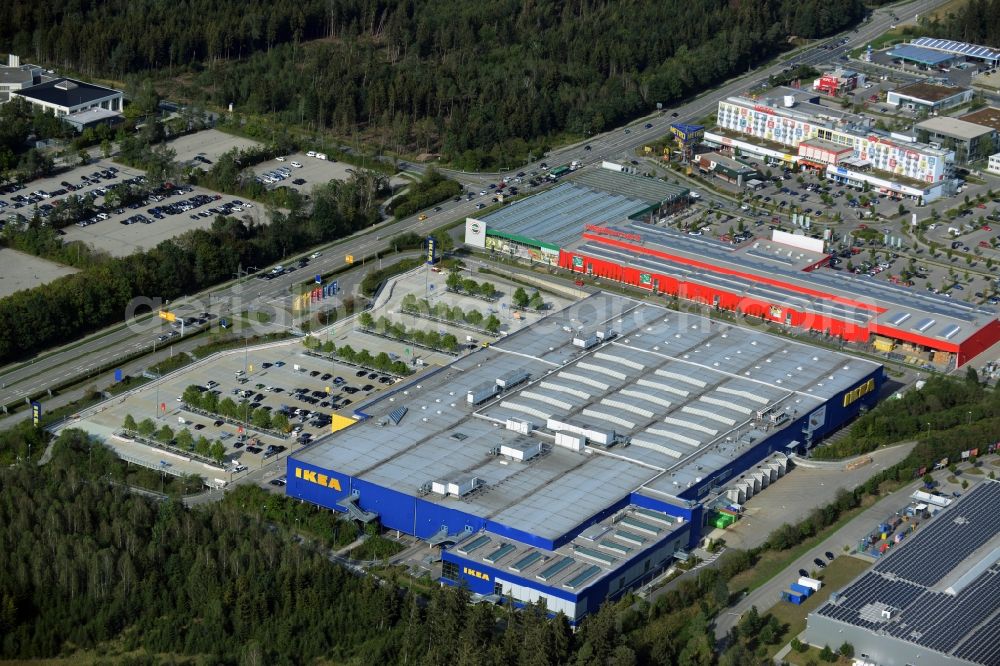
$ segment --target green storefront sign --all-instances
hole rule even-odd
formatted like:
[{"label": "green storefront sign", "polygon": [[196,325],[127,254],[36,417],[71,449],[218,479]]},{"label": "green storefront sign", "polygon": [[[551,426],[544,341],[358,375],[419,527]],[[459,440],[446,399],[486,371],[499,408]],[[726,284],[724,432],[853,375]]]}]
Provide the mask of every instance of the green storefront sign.
[{"label": "green storefront sign", "polygon": [[581,268],[583,265],[583,257],[579,256],[574,256],[572,260],[573,266],[577,268]]},{"label": "green storefront sign", "polygon": [[641,273],[639,276],[640,284],[647,285],[651,284],[651,275],[647,273]]}]

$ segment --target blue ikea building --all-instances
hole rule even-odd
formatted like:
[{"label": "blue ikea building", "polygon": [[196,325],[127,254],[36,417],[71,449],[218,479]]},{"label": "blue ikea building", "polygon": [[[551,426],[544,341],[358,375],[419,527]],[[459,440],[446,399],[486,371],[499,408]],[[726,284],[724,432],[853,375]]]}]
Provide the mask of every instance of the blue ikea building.
[{"label": "blue ikea building", "polygon": [[416,537],[441,548],[442,579],[482,595],[508,595],[520,603],[542,601],[575,622],[604,602],[651,580],[701,541],[708,508],[716,502],[746,499],[785,472],[788,453],[804,450],[867,407],[873,406],[884,378],[879,364],[618,296],[600,292],[496,342],[389,390],[358,409],[359,422],[289,457],[287,494]]}]

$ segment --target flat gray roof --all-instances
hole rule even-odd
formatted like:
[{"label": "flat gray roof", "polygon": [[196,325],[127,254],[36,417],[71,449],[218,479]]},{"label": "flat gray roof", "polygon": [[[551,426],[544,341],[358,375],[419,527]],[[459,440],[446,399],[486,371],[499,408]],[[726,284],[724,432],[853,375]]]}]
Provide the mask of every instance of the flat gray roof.
[{"label": "flat gray roof", "polygon": [[604,168],[598,167],[579,170],[570,177],[573,183],[595,190],[626,197],[644,202],[649,206],[667,203],[687,195],[689,190],[685,187],[669,183],[659,179],[644,177]]},{"label": "flat gray roof", "polygon": [[[358,408],[372,418],[323,439],[295,459],[445,505],[554,540],[644,485],[669,495],[682,491],[674,482],[686,484],[707,473],[703,469],[728,463],[741,453],[726,440],[742,436],[753,411],[764,408],[792,411],[812,409],[872,373],[877,364],[614,295],[598,293],[409,384]],[[572,423],[612,429],[632,443],[577,452],[554,445],[555,432],[547,429],[549,415]],[[544,454],[528,462],[505,461],[490,451],[524,436],[506,428],[508,418],[530,421]],[[531,380],[476,407],[467,403],[466,392],[516,369],[529,372]],[[472,476],[481,479],[481,487],[465,497],[442,496],[426,491],[432,481],[447,482]],[[586,351],[572,343],[582,333],[609,329],[618,333],[614,339]],[[403,405],[407,414],[395,426],[387,415]]]},{"label": "flat gray roof", "polygon": [[513,203],[481,219],[490,231],[497,231],[536,240],[543,240],[558,247],[577,239],[587,224],[602,225],[634,215],[650,207],[646,201],[620,194],[613,194],[584,186],[575,181],[566,181],[551,189]]},{"label": "flat gray roof", "polygon": [[33,79],[31,68],[17,67],[0,66],[0,83],[11,84],[18,84],[31,83]]},{"label": "flat gray roof", "polygon": [[523,578],[535,579],[548,586],[559,588],[578,594],[620,567],[622,562],[635,557],[653,546],[658,546],[671,534],[685,526],[684,521],[654,510],[631,505],[588,528],[568,543],[554,550],[533,547],[489,531],[484,531],[471,534],[447,549],[472,562],[482,563]]},{"label": "flat gray roof", "polygon": [[986,134],[994,133],[994,129],[957,118],[941,116],[926,119],[916,124],[915,128],[929,131],[955,138],[970,140]]}]

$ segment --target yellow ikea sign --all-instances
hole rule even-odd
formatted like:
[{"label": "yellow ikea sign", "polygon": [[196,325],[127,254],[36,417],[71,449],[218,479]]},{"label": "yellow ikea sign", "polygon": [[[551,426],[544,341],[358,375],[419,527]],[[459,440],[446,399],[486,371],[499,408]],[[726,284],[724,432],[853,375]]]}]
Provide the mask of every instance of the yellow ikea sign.
[{"label": "yellow ikea sign", "polygon": [[854,389],[845,393],[843,399],[843,405],[845,408],[862,397],[875,390],[875,383],[873,379],[869,379],[868,381],[860,385]]},{"label": "yellow ikea sign", "polygon": [[485,573],[478,571],[468,567],[463,567],[463,574],[474,577],[484,580],[489,581],[490,579],[489,575]]},{"label": "yellow ikea sign", "polygon": [[341,486],[339,480],[337,479],[315,471],[295,468],[295,477],[314,484],[320,485],[324,487],[331,488],[337,491],[341,491]]}]

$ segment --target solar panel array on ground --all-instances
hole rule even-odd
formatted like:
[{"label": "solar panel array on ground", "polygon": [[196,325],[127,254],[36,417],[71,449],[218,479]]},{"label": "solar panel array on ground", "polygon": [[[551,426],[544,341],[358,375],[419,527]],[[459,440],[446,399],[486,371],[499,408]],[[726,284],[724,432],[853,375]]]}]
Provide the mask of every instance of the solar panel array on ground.
[{"label": "solar panel array on ground", "polygon": [[883,559],[823,605],[817,614],[870,630],[879,635],[889,636],[986,666],[996,666],[1000,651],[1000,563],[996,559],[1000,546],[1000,482],[984,481]]}]

